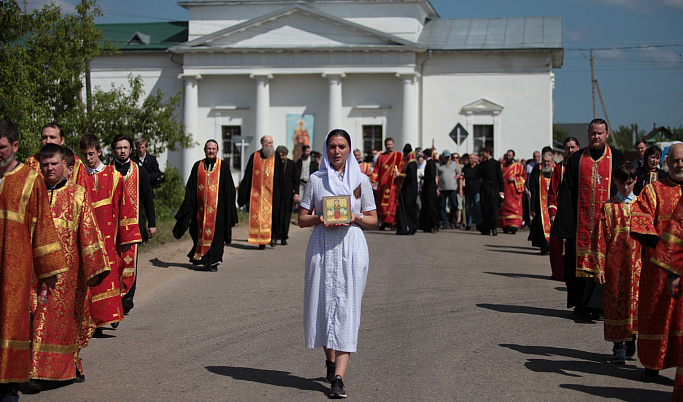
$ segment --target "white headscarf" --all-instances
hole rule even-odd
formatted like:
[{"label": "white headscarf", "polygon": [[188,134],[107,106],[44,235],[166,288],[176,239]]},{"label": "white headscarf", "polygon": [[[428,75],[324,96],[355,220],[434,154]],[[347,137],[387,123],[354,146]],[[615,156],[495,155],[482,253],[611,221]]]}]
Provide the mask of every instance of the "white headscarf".
[{"label": "white headscarf", "polygon": [[[362,183],[363,178],[367,176],[362,173],[358,163],[351,149],[351,145],[349,142],[349,153],[346,160],[343,177],[343,181],[339,179],[338,172],[331,166],[327,151],[327,146],[330,135],[342,132],[348,135],[344,130],[336,129],[327,134],[325,141],[325,146],[320,169],[313,174],[320,178],[327,177],[331,192],[336,196],[349,195],[353,201],[354,198],[353,191]],[[353,213],[360,214],[360,210],[356,210],[355,203],[351,202]]]}]

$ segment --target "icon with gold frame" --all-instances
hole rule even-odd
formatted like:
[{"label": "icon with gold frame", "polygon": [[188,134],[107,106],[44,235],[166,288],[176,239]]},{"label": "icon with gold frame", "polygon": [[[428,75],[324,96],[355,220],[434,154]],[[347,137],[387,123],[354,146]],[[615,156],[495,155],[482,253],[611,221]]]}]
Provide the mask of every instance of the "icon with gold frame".
[{"label": "icon with gold frame", "polygon": [[325,224],[344,224],[351,223],[352,219],[352,216],[350,204],[350,196],[346,195],[344,196],[331,196],[323,197],[323,211]]}]

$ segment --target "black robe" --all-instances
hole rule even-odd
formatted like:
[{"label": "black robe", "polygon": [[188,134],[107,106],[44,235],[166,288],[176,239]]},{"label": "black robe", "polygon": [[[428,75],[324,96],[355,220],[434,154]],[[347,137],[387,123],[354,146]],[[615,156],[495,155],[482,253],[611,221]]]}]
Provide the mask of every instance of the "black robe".
[{"label": "black robe", "polygon": [[[532,242],[532,246],[540,248],[542,253],[547,253],[549,250],[549,241],[545,238],[545,234],[543,225],[540,195],[540,188],[541,164],[538,164],[533,167],[530,177],[528,185],[531,194],[530,197],[530,209],[535,215],[531,223],[528,240]],[[550,178],[552,175],[552,170],[545,174],[547,174],[546,178]]]},{"label": "black robe", "polygon": [[483,233],[486,233],[497,228],[498,224],[498,209],[500,205],[500,197],[499,193],[503,192],[504,186],[502,171],[501,166],[499,161],[492,158],[481,163],[479,169],[478,174],[482,181],[480,189],[480,200],[482,219],[482,225],[476,228]]},{"label": "black robe", "polygon": [[278,231],[280,240],[284,240],[288,239],[288,235],[293,207],[294,194],[299,194],[300,172],[296,163],[289,159],[284,160],[283,177],[283,187],[281,198],[279,205],[279,227]]},{"label": "black robe", "polygon": [[[554,223],[551,229],[551,236],[567,239],[565,246],[565,257],[564,266],[565,282],[567,286],[567,308],[576,307],[579,313],[588,308],[599,310],[603,309],[603,285],[597,285],[592,278],[576,277],[576,240],[577,212],[579,189],[579,170],[581,157],[585,148],[575,152],[567,163],[563,180],[557,199],[557,211]],[[612,155],[612,170],[620,163],[626,160],[624,154],[620,151],[610,147]],[[610,197],[614,196],[618,191],[613,179],[611,180]],[[602,156],[602,152],[592,155],[594,160]]]},{"label": "black robe", "polygon": [[[272,213],[271,222],[273,222],[272,231],[272,239],[280,238],[280,210],[279,205],[282,198],[282,193],[284,186],[284,163],[279,155],[275,154],[273,187],[272,208]],[[245,169],[244,176],[239,186],[238,196],[237,194],[238,204],[241,207],[246,206],[247,212],[249,209],[249,204],[251,196],[251,187],[253,172],[254,154],[251,154],[247,165]],[[263,151],[259,150],[261,158],[264,158]]]},{"label": "black robe", "polygon": [[417,165],[416,161],[412,160],[405,165],[405,176],[402,183],[396,210],[397,228],[397,234],[402,235],[411,235],[416,233],[418,224],[418,216],[417,201],[418,193],[417,170]]},{"label": "black robe", "polygon": [[440,226],[439,207],[439,201],[437,193],[437,182],[436,184],[437,170],[436,165],[433,159],[429,159],[426,163],[423,177],[423,181],[421,197],[422,205],[419,219],[420,225],[420,229],[426,232],[432,232],[432,230],[438,230]]},{"label": "black robe", "polygon": [[209,251],[199,260],[193,259],[198,239],[197,226],[197,210],[199,206],[197,202],[197,175],[199,164],[206,161],[202,160],[194,164],[186,186],[186,193],[183,202],[175,216],[176,222],[173,232],[175,238],[180,239],[188,228],[194,244],[192,249],[188,254],[191,263],[198,265],[210,265],[222,261],[224,244],[231,244],[231,228],[239,221],[235,204],[235,188],[229,165],[226,161],[221,161],[221,166],[215,230],[213,240]]}]

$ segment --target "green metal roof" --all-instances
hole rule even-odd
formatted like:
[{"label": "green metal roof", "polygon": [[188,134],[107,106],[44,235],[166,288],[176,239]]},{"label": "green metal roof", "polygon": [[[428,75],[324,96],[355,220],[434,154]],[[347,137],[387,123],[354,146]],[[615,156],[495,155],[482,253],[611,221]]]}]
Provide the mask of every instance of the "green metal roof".
[{"label": "green metal roof", "polygon": [[96,24],[97,28],[103,32],[105,38],[111,41],[112,45],[118,48],[123,52],[134,51],[164,51],[172,47],[188,41],[188,21],[174,21],[172,22],[129,23]]}]

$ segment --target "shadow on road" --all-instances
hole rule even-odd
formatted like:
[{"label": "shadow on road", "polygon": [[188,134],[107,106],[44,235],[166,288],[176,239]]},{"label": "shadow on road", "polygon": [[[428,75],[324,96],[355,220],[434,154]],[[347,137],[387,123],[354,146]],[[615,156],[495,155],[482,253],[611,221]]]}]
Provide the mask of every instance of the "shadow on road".
[{"label": "shadow on road", "polygon": [[490,244],[486,244],[485,247],[488,247],[500,249],[513,249],[531,251],[536,251],[536,254],[539,254],[539,249],[532,247],[512,246],[504,245]]},{"label": "shadow on road", "polygon": [[[246,250],[259,250],[258,245],[254,244],[238,244],[232,243],[227,246],[228,247]],[[266,249],[273,248],[269,246],[271,245],[267,245]]]},{"label": "shadow on road", "polygon": [[561,318],[568,319],[581,324],[596,324],[596,322],[583,320],[578,317],[570,310],[562,310],[536,307],[515,305],[494,304],[480,303],[476,306],[478,307],[505,313],[526,314]]},{"label": "shadow on road", "polygon": [[189,263],[173,263],[165,262],[157,258],[154,258],[149,260],[149,261],[154,267],[165,268],[175,267],[191,269],[192,270],[196,270],[197,266],[194,265]]},{"label": "shadow on road", "polygon": [[[328,388],[312,379],[308,379],[296,376],[288,372],[273,370],[268,370],[242,367],[220,366],[207,366],[206,368],[209,372],[220,375],[231,377],[234,379],[255,382],[283,387],[295,388],[301,390],[318,391],[324,393],[328,393]],[[320,380],[324,380],[322,377]]]},{"label": "shadow on road", "polygon": [[513,278],[538,279],[548,280],[552,280],[549,275],[521,274],[523,273],[508,273],[494,272],[484,271],[483,273],[492,275],[496,275]]},{"label": "shadow on road", "polygon": [[602,387],[588,386],[576,384],[560,384],[560,388],[575,390],[599,397],[627,401],[639,402],[640,401],[671,401],[671,393],[662,391],[640,389],[636,388]]}]

